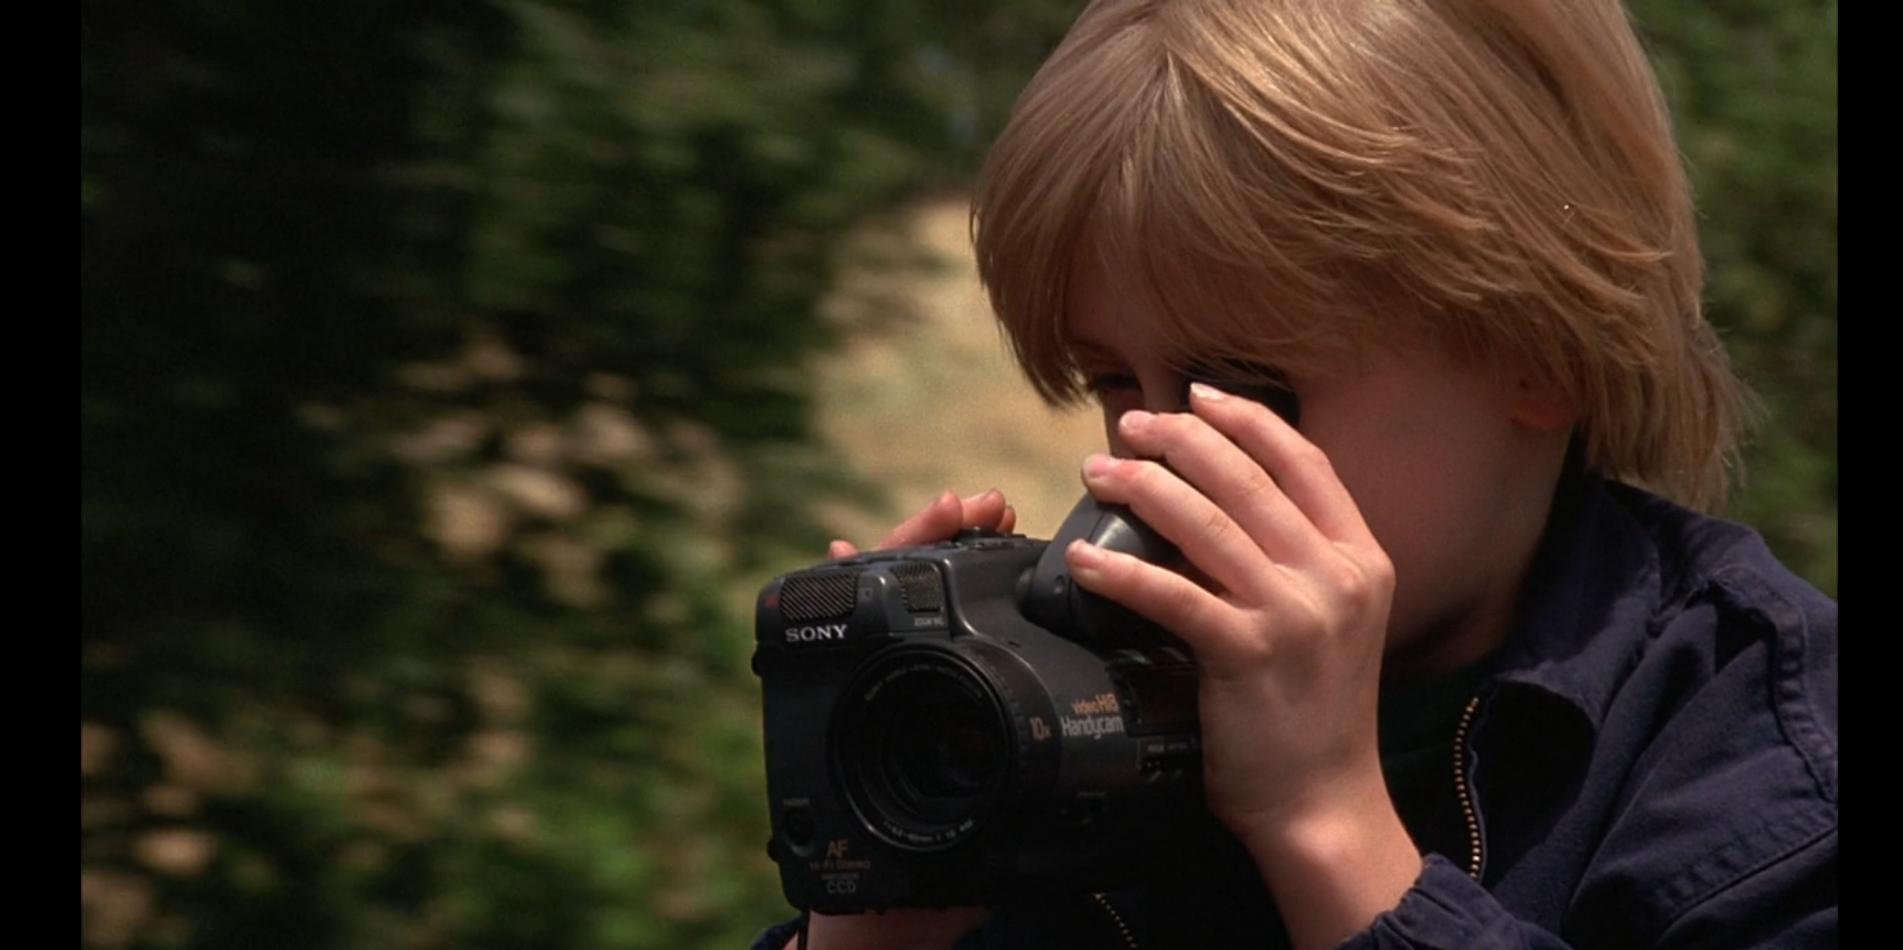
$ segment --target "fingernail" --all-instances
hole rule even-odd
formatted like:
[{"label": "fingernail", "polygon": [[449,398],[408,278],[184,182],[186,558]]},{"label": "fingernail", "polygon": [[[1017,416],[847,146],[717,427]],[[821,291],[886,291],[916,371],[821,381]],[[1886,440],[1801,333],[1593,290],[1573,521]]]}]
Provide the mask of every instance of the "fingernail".
[{"label": "fingernail", "polygon": [[1103,563],[1102,551],[1083,540],[1079,539],[1071,541],[1066,550],[1066,553],[1074,570],[1079,569],[1093,571],[1100,569]]},{"label": "fingernail", "polygon": [[1083,469],[1086,476],[1091,477],[1101,476],[1112,470],[1117,464],[1116,460],[1103,453],[1092,453],[1086,457],[1083,463]]},{"label": "fingernail", "polygon": [[1120,421],[1122,427],[1126,432],[1135,433],[1140,433],[1150,427],[1155,418],[1152,413],[1142,410],[1132,410],[1123,414]]},{"label": "fingernail", "polygon": [[1192,382],[1189,387],[1192,394],[1201,399],[1208,401],[1221,401],[1228,398],[1227,394],[1209,385],[1199,382]]}]

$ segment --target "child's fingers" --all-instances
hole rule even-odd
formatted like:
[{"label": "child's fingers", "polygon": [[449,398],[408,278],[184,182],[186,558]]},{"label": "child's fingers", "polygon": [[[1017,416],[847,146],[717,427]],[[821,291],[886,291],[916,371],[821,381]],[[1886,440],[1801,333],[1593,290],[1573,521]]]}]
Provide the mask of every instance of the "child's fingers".
[{"label": "child's fingers", "polygon": [[1324,454],[1272,410],[1254,401],[1232,397],[1204,384],[1195,383],[1191,385],[1192,411],[1248,453],[1274,480],[1282,492],[1326,537],[1339,541],[1369,541],[1373,539],[1360,511]]},{"label": "child's fingers", "polygon": [[974,526],[995,530],[1005,530],[999,527],[1009,507],[1002,492],[995,487],[962,500],[962,515],[953,533],[959,528]]},{"label": "child's fingers", "polygon": [[958,529],[963,507],[961,499],[951,490],[942,493],[923,509],[900,523],[876,546],[881,549],[908,546],[943,540],[955,534]]},{"label": "child's fingers", "polygon": [[1221,508],[1169,469],[1153,461],[1138,459],[1117,459],[1095,453],[1084,462],[1084,481],[1091,494],[1102,501],[1126,505],[1145,523],[1176,545],[1187,559],[1223,589],[1259,598],[1277,570],[1258,544]]},{"label": "child's fingers", "polygon": [[1119,419],[1119,429],[1126,443],[1140,455],[1161,458],[1169,468],[1235,521],[1271,560],[1285,564],[1311,564],[1329,544],[1301,509],[1283,493],[1275,478],[1228,436],[1197,416],[1184,413],[1156,414],[1132,411]]},{"label": "child's fingers", "polygon": [[1009,507],[1001,491],[993,488],[966,498],[961,498],[950,490],[943,492],[923,509],[902,522],[879,543],[878,548],[884,549],[934,543],[953,538],[961,528],[969,526],[996,528],[1001,524]]},{"label": "child's fingers", "polygon": [[1203,661],[1229,656],[1231,633],[1234,609],[1185,576],[1132,556],[1100,548],[1079,540],[1072,542],[1065,552],[1067,564],[1077,584],[1126,607],[1178,635]]}]

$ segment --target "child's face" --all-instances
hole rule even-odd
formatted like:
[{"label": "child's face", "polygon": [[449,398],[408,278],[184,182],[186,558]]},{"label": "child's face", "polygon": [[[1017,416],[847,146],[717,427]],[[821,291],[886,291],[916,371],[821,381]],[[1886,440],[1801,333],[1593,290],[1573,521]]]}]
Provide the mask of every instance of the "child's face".
[{"label": "child's face", "polygon": [[[1456,365],[1430,348],[1381,350],[1352,370],[1319,378],[1288,377],[1301,403],[1299,433],[1323,451],[1395,567],[1396,589],[1389,624],[1389,672],[1429,673],[1479,657],[1504,635],[1520,581],[1544,523],[1566,434],[1536,429],[1519,422],[1514,388]],[[1117,419],[1128,410],[1179,411],[1188,379],[1164,360],[1141,306],[1111,294],[1100,279],[1072,282],[1068,328],[1103,407],[1108,444],[1113,454],[1129,454],[1117,435]]]}]

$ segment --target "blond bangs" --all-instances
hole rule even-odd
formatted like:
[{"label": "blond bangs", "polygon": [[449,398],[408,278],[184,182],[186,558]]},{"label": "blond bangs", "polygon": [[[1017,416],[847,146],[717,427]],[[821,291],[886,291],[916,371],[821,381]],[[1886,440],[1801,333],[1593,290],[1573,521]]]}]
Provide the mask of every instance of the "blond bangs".
[{"label": "blond bangs", "polygon": [[[1077,25],[1029,86],[1007,127],[990,152],[973,206],[972,227],[981,278],[1021,365],[1040,394],[1054,403],[1073,402],[1082,395],[1077,363],[1067,345],[1066,300],[1070,277],[1083,255],[1094,255],[1103,272],[1120,277],[1115,293],[1143,298],[1172,357],[1219,355],[1268,362],[1298,372],[1310,363],[1344,356],[1359,337],[1351,321],[1339,320],[1344,286],[1365,289],[1389,283],[1383,274],[1351,274],[1353,256],[1364,245],[1349,238],[1338,211],[1316,205],[1311,178],[1338,175],[1310,158],[1260,150],[1192,67],[1166,45],[1167,35],[1139,5],[1122,12],[1100,3]],[[1309,167],[1291,175],[1291,156]]]},{"label": "blond bangs", "polygon": [[1125,160],[1140,109],[1132,108],[1151,88],[1156,64],[1145,54],[1145,37],[1138,31],[1124,31],[1120,21],[1098,22],[1087,12],[1046,62],[1020,98],[1005,130],[989,151],[972,208],[971,231],[980,277],[1016,357],[1039,395],[1051,403],[1070,404],[1084,395],[1067,342],[1065,312],[1071,272],[1091,231],[1103,190]]},{"label": "blond bangs", "polygon": [[1699,308],[1702,273],[1687,185],[1651,68],[1616,3],[1424,4],[1101,0],[1091,4],[1027,88],[986,162],[973,203],[972,229],[981,277],[1022,368],[1045,400],[1072,403],[1084,393],[1065,325],[1068,285],[1077,263],[1094,254],[1120,295],[1139,297],[1171,359],[1235,358],[1295,372],[1325,371],[1373,347],[1431,343],[1475,365],[1528,376],[1563,393],[1580,411],[1589,461],[1609,474],[1647,483],[1695,504],[1720,500],[1746,397]]}]

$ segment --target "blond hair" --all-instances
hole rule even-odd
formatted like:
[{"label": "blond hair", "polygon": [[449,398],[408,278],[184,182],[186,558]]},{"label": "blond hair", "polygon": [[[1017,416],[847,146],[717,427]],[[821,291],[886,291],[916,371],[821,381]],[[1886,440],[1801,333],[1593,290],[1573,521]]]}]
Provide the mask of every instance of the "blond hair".
[{"label": "blond hair", "polygon": [[1085,395],[1065,326],[1067,282],[1083,254],[1152,300],[1157,334],[1184,360],[1198,354],[1274,363],[1294,373],[1334,365],[1385,340],[1426,339],[1477,365],[1504,367],[1558,391],[1577,411],[1588,465],[1703,506],[1721,502],[1748,398],[1700,307],[1703,272],[1689,190],[1660,87],[1620,5],[1593,0],[1095,0],[1029,84],[987,159],[974,201],[971,224],[982,278],[1021,365],[1042,397],[1061,405]]}]

